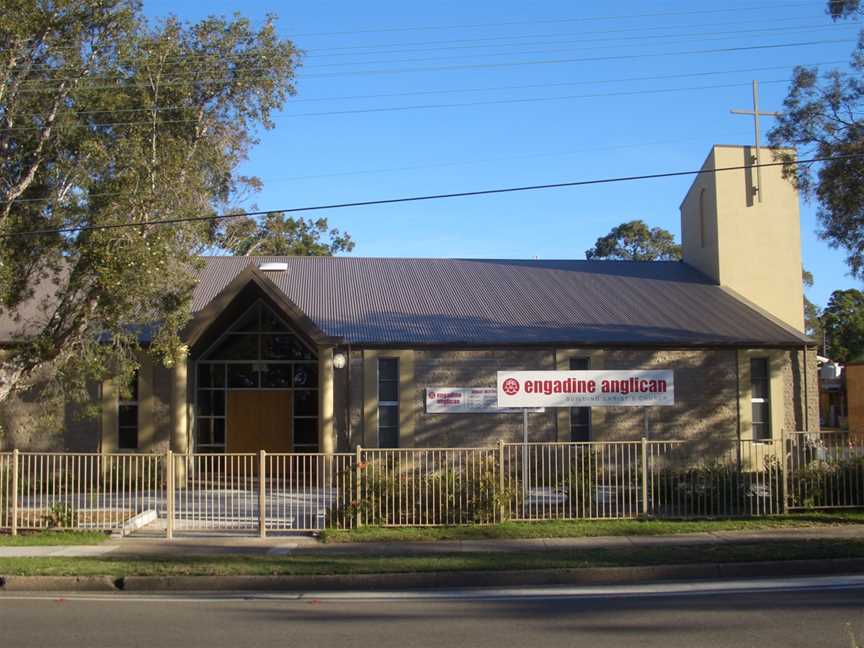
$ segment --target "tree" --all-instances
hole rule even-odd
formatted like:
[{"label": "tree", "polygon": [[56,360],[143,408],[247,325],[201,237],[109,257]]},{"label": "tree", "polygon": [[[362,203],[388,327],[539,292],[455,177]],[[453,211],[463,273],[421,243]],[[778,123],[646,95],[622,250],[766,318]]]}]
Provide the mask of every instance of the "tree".
[{"label": "tree", "polygon": [[[799,159],[822,158],[836,158],[825,162],[794,165],[795,154],[786,150],[776,153],[776,158],[784,162],[784,175],[794,181],[804,197],[818,203],[819,235],[833,247],[845,250],[847,262],[854,277],[864,277],[864,182],[864,157],[847,157],[864,153],[864,36],[863,32],[851,57],[851,71],[832,70],[820,75],[818,68],[798,66],[794,69],[792,82],[776,125],[768,134],[772,147],[797,147]],[[835,20],[860,14],[859,2],[855,0],[828,0],[828,11]]]},{"label": "tree", "polygon": [[834,20],[841,18],[854,17],[861,14],[860,4],[860,0],[828,0],[827,12],[831,15]]},{"label": "tree", "polygon": [[822,317],[828,344],[827,354],[833,361],[846,362],[864,352],[864,293],[855,289],[833,291]]},{"label": "tree", "polygon": [[[805,333],[816,340],[821,343],[823,336],[823,328],[821,320],[821,313],[819,307],[811,301],[805,294],[803,300]],[[811,288],[814,284],[814,279],[812,274],[802,267],[802,276],[804,289]]]},{"label": "tree", "polygon": [[183,350],[178,332],[188,318],[199,253],[211,242],[212,227],[205,221],[178,222],[170,226],[146,224],[151,220],[208,216],[229,209],[242,191],[260,184],[235,172],[256,141],[254,132],[273,127],[271,116],[294,91],[292,80],[300,55],[291,42],[277,37],[272,15],[257,30],[243,17],[205,19],[191,26],[172,18],[153,24],[144,19],[138,0],[0,0],[0,295],[2,308],[13,316],[26,301],[33,305],[27,323],[30,331],[19,335],[14,351],[0,358],[0,403],[16,388],[26,388],[37,376],[48,372],[64,397],[83,397],[87,382],[133,370],[142,328],[153,337],[148,350],[169,365]]},{"label": "tree", "polygon": [[634,220],[614,227],[606,236],[598,238],[593,248],[586,251],[586,259],[606,259],[639,261],[680,260],[682,257],[681,246],[675,243],[674,235],[666,230],[658,227],[650,228],[641,220]]},{"label": "tree", "polygon": [[219,247],[236,255],[251,256],[283,255],[302,256],[328,256],[343,252],[350,252],[355,244],[347,232],[343,234],[337,229],[329,229],[327,218],[310,219],[286,217],[283,213],[268,213],[262,221],[246,217],[240,217],[223,222],[214,235],[214,240]]}]

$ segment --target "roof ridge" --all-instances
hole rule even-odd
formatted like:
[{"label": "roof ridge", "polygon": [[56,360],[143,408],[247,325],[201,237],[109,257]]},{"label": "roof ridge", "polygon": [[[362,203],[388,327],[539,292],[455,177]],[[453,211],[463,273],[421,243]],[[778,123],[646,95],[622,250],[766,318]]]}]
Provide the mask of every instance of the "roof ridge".
[{"label": "roof ridge", "polygon": [[541,263],[556,262],[554,263],[633,264],[677,265],[685,263],[680,260],[637,260],[603,259],[542,258],[490,257],[454,257],[390,256],[357,256],[301,255],[268,255],[252,256],[230,255],[198,255],[202,259],[242,259],[246,260],[265,259],[307,259],[350,260],[425,261],[463,261]]}]

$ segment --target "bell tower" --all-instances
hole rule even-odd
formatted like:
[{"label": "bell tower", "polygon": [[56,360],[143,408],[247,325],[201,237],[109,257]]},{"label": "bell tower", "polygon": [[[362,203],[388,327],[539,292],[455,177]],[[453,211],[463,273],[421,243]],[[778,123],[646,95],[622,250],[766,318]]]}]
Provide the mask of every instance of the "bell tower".
[{"label": "bell tower", "polygon": [[782,165],[774,165],[773,149],[762,148],[760,156],[755,147],[714,145],[680,207],[683,261],[709,276],[718,284],[732,290],[781,321],[799,331],[804,331],[799,199],[797,191],[791,182],[782,176]]}]

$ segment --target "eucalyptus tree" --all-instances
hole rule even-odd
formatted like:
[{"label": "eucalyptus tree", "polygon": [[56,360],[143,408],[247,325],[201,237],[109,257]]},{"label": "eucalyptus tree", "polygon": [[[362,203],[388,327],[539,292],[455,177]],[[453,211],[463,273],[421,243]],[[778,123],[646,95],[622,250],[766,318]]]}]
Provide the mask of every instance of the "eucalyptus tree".
[{"label": "eucalyptus tree", "polygon": [[608,234],[597,239],[594,246],[586,252],[586,259],[603,259],[641,261],[680,260],[682,256],[681,246],[675,242],[674,235],[667,230],[658,227],[650,228],[643,220],[633,220],[614,227]]},{"label": "eucalyptus tree", "polygon": [[261,183],[238,173],[238,167],[294,89],[294,76],[302,53],[277,33],[273,15],[255,29],[244,16],[211,17],[191,25],[172,17],[154,23],[144,17],[138,0],[0,0],[0,302],[4,317],[15,320],[16,344],[0,357],[0,402],[46,373],[64,397],[82,396],[88,381],[101,379],[113,372],[132,371],[142,337],[149,338],[148,350],[169,365],[183,351],[178,332],[187,320],[198,254],[212,242],[213,223],[194,219],[213,215],[234,206],[239,195]]},{"label": "eucalyptus tree", "polygon": [[264,218],[256,219],[243,216],[226,220],[219,224],[215,231],[214,241],[218,247],[233,254],[243,256],[287,255],[296,256],[331,256],[341,252],[351,252],[355,245],[350,235],[335,228],[330,227],[326,218],[309,219],[288,217],[283,213],[275,212],[266,214]]},{"label": "eucalyptus tree", "polygon": [[[849,68],[824,70],[814,66],[799,66],[794,69],[792,81],[775,127],[769,133],[769,142],[776,148],[797,148],[797,155],[787,150],[777,153],[777,159],[784,161],[784,174],[795,182],[804,197],[816,201],[819,224],[819,235],[832,246],[843,250],[852,275],[860,278],[864,277],[864,187],[861,181],[864,170],[864,33],[862,31],[851,54]],[[827,0],[827,11],[834,20],[853,19],[863,15],[859,0]],[[820,158],[822,162],[796,164],[796,159]]]}]

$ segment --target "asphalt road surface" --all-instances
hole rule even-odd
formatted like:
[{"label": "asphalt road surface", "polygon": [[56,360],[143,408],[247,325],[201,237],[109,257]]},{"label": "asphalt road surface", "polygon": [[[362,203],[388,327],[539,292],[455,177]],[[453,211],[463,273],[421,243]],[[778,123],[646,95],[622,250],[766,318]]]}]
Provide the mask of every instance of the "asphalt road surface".
[{"label": "asphalt road surface", "polygon": [[821,579],[599,588],[418,593],[201,594],[76,594],[0,593],[0,644],[5,647],[166,647],[173,646],[218,648],[320,646],[398,648],[418,646],[520,648],[659,646],[665,648],[692,647],[850,646],[850,628],[864,646],[864,577]]}]

